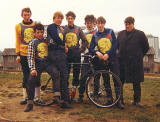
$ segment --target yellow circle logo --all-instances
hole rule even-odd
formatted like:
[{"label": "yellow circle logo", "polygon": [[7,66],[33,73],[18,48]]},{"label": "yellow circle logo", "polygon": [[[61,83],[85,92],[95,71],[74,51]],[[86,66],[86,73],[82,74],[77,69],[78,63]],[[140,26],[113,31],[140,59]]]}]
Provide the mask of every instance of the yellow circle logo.
[{"label": "yellow circle logo", "polygon": [[48,45],[45,43],[41,43],[37,46],[38,56],[41,58],[45,58],[43,57],[48,56]]},{"label": "yellow circle logo", "polygon": [[70,32],[66,34],[66,38],[64,39],[66,39],[66,43],[68,47],[75,46],[77,45],[77,35],[75,33],[71,32]]},{"label": "yellow circle logo", "polygon": [[24,30],[24,42],[29,43],[34,37],[33,31],[34,32],[33,28],[28,28]]},{"label": "yellow circle logo", "polygon": [[88,42],[88,48],[89,48],[93,34],[88,34],[87,33],[86,38]]},{"label": "yellow circle logo", "polygon": [[110,50],[110,49],[112,45],[111,41],[109,40],[111,39],[104,38],[100,38],[102,39],[98,40],[98,47],[100,51],[100,52],[105,53]]},{"label": "yellow circle logo", "polygon": [[63,34],[61,33],[59,33],[59,36],[62,41],[63,39]]}]

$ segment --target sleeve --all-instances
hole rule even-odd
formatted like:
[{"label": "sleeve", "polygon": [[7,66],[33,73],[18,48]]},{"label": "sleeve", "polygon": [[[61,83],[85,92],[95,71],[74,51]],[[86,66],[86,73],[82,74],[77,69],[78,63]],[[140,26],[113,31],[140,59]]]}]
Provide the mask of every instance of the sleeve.
[{"label": "sleeve", "polygon": [[29,43],[28,52],[28,61],[29,67],[31,71],[35,69],[36,69],[35,66],[35,49],[33,40]]},{"label": "sleeve", "polygon": [[143,53],[143,55],[145,55],[149,49],[149,45],[148,40],[145,34],[143,33],[145,32],[142,32],[141,36],[140,40],[141,38],[141,46]]},{"label": "sleeve", "polygon": [[93,36],[89,47],[89,53],[92,53],[90,54],[95,55],[96,54],[95,45],[96,47],[95,40],[95,36]]},{"label": "sleeve", "polygon": [[16,39],[15,37],[16,42],[15,40],[16,53],[18,55],[20,55],[20,47],[21,33],[21,28],[19,24],[18,23],[15,27],[15,35]]},{"label": "sleeve", "polygon": [[79,32],[79,34],[82,41],[81,52],[84,52],[88,44],[88,42],[85,35],[80,27]]},{"label": "sleeve", "polygon": [[118,45],[116,37],[114,31],[112,29],[111,33],[111,37],[112,41],[111,40],[112,45],[111,49],[106,53],[110,56],[116,51]]},{"label": "sleeve", "polygon": [[56,42],[57,45],[61,45],[64,46],[65,44],[63,40],[61,40],[58,34],[56,25],[52,24],[53,25],[49,25],[47,29],[47,31],[48,35],[52,38],[54,42]]}]

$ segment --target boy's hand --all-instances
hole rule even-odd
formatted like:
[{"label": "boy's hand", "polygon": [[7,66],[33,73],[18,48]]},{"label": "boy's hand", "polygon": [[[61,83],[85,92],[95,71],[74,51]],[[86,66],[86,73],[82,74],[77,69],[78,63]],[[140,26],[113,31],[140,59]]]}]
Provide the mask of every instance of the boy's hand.
[{"label": "boy's hand", "polygon": [[36,70],[32,70],[31,72],[31,76],[37,76],[37,71]]},{"label": "boy's hand", "polygon": [[108,61],[109,57],[108,53],[107,55],[106,53],[103,57],[103,58],[104,61]]},{"label": "boy's hand", "polygon": [[68,53],[68,48],[66,42],[65,45],[65,53]]},{"label": "boy's hand", "polygon": [[17,55],[16,62],[19,63],[20,63],[21,60],[19,55],[18,57]]},{"label": "boy's hand", "polygon": [[99,59],[103,60],[103,54],[99,52],[96,52],[97,55]]}]

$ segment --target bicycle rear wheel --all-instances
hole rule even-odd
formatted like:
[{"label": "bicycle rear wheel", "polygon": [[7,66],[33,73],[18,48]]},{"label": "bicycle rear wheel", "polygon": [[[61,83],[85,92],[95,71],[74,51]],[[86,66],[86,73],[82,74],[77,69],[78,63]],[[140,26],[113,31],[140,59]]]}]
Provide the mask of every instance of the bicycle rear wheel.
[{"label": "bicycle rear wheel", "polygon": [[[90,76],[86,83],[86,93],[91,102],[97,106],[97,107],[106,108],[112,107],[114,105],[120,100],[121,92],[122,88],[122,84],[119,77],[113,73],[109,71],[105,70],[100,70],[96,72],[95,71],[94,75]],[[102,76],[104,76],[105,74],[105,80],[103,80]]]},{"label": "bicycle rear wheel", "polygon": [[49,106],[53,104],[54,104],[53,97],[52,82],[52,80],[50,76],[48,80],[46,81],[48,82],[42,82],[40,93],[40,101],[34,103],[37,105],[40,106]]}]

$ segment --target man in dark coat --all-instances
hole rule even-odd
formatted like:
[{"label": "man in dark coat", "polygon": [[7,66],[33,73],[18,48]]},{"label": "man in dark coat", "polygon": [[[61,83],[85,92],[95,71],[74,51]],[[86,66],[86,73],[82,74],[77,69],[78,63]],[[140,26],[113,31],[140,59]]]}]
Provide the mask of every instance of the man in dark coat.
[{"label": "man in dark coat", "polygon": [[[133,83],[134,96],[134,100],[133,105],[135,105],[139,107],[142,107],[142,105],[140,105],[141,93],[141,87],[140,83],[144,81],[143,61],[144,54],[145,55],[147,52],[149,48],[148,40],[143,32],[134,28],[134,23],[135,21],[133,17],[127,17],[124,22],[125,24],[125,30],[119,32],[117,39],[119,44],[118,43],[119,53],[120,71],[120,77],[123,84],[125,83],[123,82],[132,83]],[[124,103],[123,100],[123,93],[122,96],[122,103]]]}]

